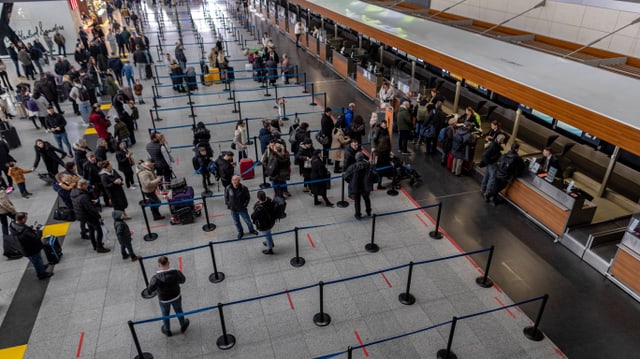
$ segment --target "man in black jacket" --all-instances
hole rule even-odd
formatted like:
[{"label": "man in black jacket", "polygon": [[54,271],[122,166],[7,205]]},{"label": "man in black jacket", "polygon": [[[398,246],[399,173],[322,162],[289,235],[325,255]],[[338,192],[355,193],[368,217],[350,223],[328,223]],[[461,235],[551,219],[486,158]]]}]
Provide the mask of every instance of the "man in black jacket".
[{"label": "man in black jacket", "polygon": [[[329,156],[329,150],[331,147],[332,132],[334,127],[334,123],[331,117],[332,108],[326,107],[321,119],[321,127],[320,131],[328,140],[326,144],[322,144],[323,148],[323,161],[325,165],[329,164],[329,166],[333,164]],[[346,169],[346,165],[344,168]]]},{"label": "man in black jacket", "polygon": [[233,161],[233,151],[227,151],[220,155],[216,160],[216,162],[220,176],[220,181],[221,179],[222,184],[225,189],[231,184],[231,180],[233,176],[235,165]]},{"label": "man in black jacket", "polygon": [[8,48],[7,49],[8,52],[12,61],[13,61],[16,68],[17,77],[22,77],[21,73],[20,72],[20,65],[18,61],[18,52],[17,52],[14,44],[10,43]]},{"label": "man in black jacket", "polygon": [[[8,164],[11,162],[17,162],[10,153],[10,149],[8,144],[4,139],[0,139],[0,168],[5,174],[7,178],[7,182],[10,187],[13,186],[13,179],[9,176],[8,171],[9,169]],[[1,175],[0,178],[0,187],[8,187]]]},{"label": "man in black jacket", "polygon": [[88,185],[86,179],[80,179],[77,184],[76,188],[72,189],[71,196],[74,212],[76,217],[80,222],[81,229],[86,227],[89,232],[89,236],[94,250],[100,253],[106,253],[111,251],[104,247],[102,242],[103,236],[101,225],[102,218],[96,207],[95,207],[90,194],[87,189]]},{"label": "man in black jacket", "polygon": [[56,113],[51,105],[49,105],[47,110],[48,114],[46,119],[46,123],[47,127],[52,133],[59,149],[63,150],[63,142],[67,146],[68,152],[72,157],[73,151],[72,147],[68,138],[65,127],[66,127],[67,123],[64,117],[60,113]]},{"label": "man in black jacket", "polygon": [[272,200],[266,196],[265,191],[257,191],[257,201],[254,206],[254,210],[251,217],[257,229],[261,231],[265,237],[265,242],[262,243],[268,248],[262,251],[264,254],[271,255],[273,254],[273,248],[274,244],[272,239],[271,230],[275,224],[276,221],[274,204]]},{"label": "man in black jacket", "polygon": [[[56,106],[58,113],[62,114],[64,113],[61,109],[58,102],[58,98],[57,87],[55,83],[55,80],[52,75],[48,75],[45,73],[40,73],[40,79],[34,83],[34,91],[33,96],[38,99],[41,95],[45,97],[49,104]],[[48,77],[51,76],[51,79]]]},{"label": "man in black jacket", "polygon": [[[147,57],[144,49],[139,45],[138,46],[137,44],[136,49],[133,53],[134,66],[138,68],[139,70],[139,78],[141,79],[146,78],[145,67],[148,63]],[[142,75],[144,74],[145,76]]]},{"label": "man in black jacket", "polygon": [[485,193],[485,199],[488,203],[492,198],[494,206],[498,204],[499,199],[498,194],[510,183],[517,177],[521,175],[525,167],[524,161],[522,159],[518,154],[519,144],[515,143],[511,146],[510,151],[502,155],[498,161],[494,181],[490,182]]},{"label": "man in black jacket", "polygon": [[42,233],[40,229],[36,229],[32,226],[26,225],[28,214],[25,212],[17,212],[15,220],[10,225],[10,231],[12,235],[16,236],[22,250],[22,254],[29,259],[35,268],[38,279],[42,280],[51,277],[54,273],[47,272],[40,253],[43,247],[43,244],[41,239]]},{"label": "man in black jacket", "polygon": [[482,158],[480,164],[481,167],[486,165],[486,172],[482,180],[481,185],[481,193],[486,196],[487,188],[489,187],[489,183],[495,180],[495,175],[497,168],[497,163],[501,155],[503,149],[502,145],[504,142],[505,136],[501,134],[496,137],[495,141],[491,141],[485,149],[482,154]]},{"label": "man in black jacket", "polygon": [[[176,314],[183,314],[180,285],[185,283],[186,279],[182,272],[176,269],[171,268],[169,260],[165,255],[158,258],[158,271],[150,280],[147,290],[150,293],[157,291],[161,312],[163,317],[168,317],[172,306]],[[169,319],[163,319],[163,325],[161,328],[162,333],[169,337],[172,336]],[[177,316],[181,326],[181,332],[184,333],[190,324],[188,319],[183,316]]]},{"label": "man in black jacket", "polygon": [[343,176],[349,184],[349,191],[354,196],[355,210],[355,218],[360,220],[361,216],[361,208],[360,197],[364,199],[367,217],[371,215],[371,203],[369,195],[373,186],[373,182],[371,178],[371,166],[366,155],[362,152],[358,152],[355,157],[357,162],[352,165],[344,172]]},{"label": "man in black jacket", "polygon": [[241,216],[248,227],[250,233],[254,235],[258,235],[258,232],[254,228],[248,213],[247,209],[250,199],[250,194],[248,188],[240,183],[240,176],[234,175],[231,180],[231,184],[225,188],[224,199],[225,197],[225,203],[230,212],[238,233],[237,236],[238,239],[242,238],[244,234],[243,228],[239,220]]}]

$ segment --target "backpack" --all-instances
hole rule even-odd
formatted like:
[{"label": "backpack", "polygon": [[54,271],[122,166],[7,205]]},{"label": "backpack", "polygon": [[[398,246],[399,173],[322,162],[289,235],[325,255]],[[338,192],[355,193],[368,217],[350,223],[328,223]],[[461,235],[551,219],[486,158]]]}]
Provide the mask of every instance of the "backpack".
[{"label": "backpack", "polygon": [[423,122],[426,120],[429,113],[428,108],[429,107],[425,104],[424,106],[420,105],[418,106],[417,113],[417,122]]},{"label": "backpack", "polygon": [[281,219],[286,218],[286,208],[287,204],[283,197],[275,196],[273,199],[273,206],[275,217],[275,218],[278,222]]},{"label": "backpack", "polygon": [[448,127],[449,126],[445,127],[440,130],[437,138],[438,142],[445,142],[445,141],[447,138],[447,131]]},{"label": "backpack", "polygon": [[213,174],[217,182],[220,178],[220,175],[217,163],[215,161],[211,161],[207,167],[207,171],[211,174]]},{"label": "backpack", "polygon": [[265,170],[265,175],[270,177],[275,175],[277,173],[278,167],[278,162],[277,158],[273,157],[271,157],[266,165]]},{"label": "backpack", "polygon": [[83,87],[78,88],[78,97],[79,101],[84,102],[89,101],[90,99],[89,93],[86,87],[85,86],[81,86]]},{"label": "backpack", "polygon": [[436,129],[434,125],[432,124],[426,125],[423,131],[422,136],[426,138],[432,138],[436,136]]}]

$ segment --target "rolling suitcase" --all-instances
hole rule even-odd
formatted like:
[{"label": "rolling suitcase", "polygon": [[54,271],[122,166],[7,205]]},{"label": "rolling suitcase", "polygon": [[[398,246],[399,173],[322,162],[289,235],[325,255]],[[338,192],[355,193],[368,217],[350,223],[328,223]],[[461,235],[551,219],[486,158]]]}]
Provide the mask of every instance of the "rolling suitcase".
[{"label": "rolling suitcase", "polygon": [[23,103],[21,102],[16,102],[15,104],[16,116],[21,119],[24,119],[28,117],[26,109]]},{"label": "rolling suitcase", "polygon": [[213,83],[219,84],[221,81],[221,76],[220,69],[218,68],[211,68],[209,71],[210,78]]},{"label": "rolling suitcase", "polygon": [[9,260],[22,258],[22,248],[18,241],[14,235],[4,235],[3,240],[3,255],[7,257]]},{"label": "rolling suitcase", "polygon": [[450,151],[447,157],[447,159],[446,166],[447,170],[451,170],[453,166],[453,162],[454,158],[453,154]]},{"label": "rolling suitcase", "polygon": [[43,250],[46,256],[47,260],[49,264],[54,264],[59,263],[62,255],[63,255],[60,243],[57,237],[53,235],[49,235],[43,238]]},{"label": "rolling suitcase", "polygon": [[235,80],[235,77],[234,68],[230,66],[228,66],[225,72],[226,72],[226,81],[231,82]]},{"label": "rolling suitcase", "polygon": [[200,63],[201,71],[201,81],[203,85],[207,86],[211,85],[211,83],[207,83],[206,78],[206,77],[209,72],[209,68],[207,64],[203,62]]},{"label": "rolling suitcase", "polygon": [[186,85],[190,91],[197,90],[198,86],[197,85],[197,81],[195,69],[194,67],[188,67],[186,70]]},{"label": "rolling suitcase", "polygon": [[[240,161],[240,170],[241,178],[244,179],[251,179],[255,177],[255,172],[253,168],[254,162],[252,159],[246,158],[241,160]],[[247,170],[252,169],[249,171]]]},{"label": "rolling suitcase", "polygon": [[17,131],[15,127],[7,127],[9,128],[0,130],[0,134],[3,140],[6,141],[10,149],[14,149],[21,146],[21,144]]}]

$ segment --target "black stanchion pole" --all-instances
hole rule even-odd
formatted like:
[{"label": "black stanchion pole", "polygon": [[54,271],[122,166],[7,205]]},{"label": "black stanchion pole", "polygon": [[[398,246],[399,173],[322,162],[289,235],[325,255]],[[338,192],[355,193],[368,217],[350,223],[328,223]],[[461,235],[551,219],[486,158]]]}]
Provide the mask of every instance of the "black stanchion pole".
[{"label": "black stanchion pole", "polygon": [[202,225],[202,230],[206,232],[210,232],[216,229],[216,225],[210,222],[209,214],[208,209],[206,198],[207,198],[207,194],[208,193],[204,192],[202,194],[203,204],[205,216],[206,224]]},{"label": "black stanchion pole", "polygon": [[153,113],[151,109],[149,109],[150,118],[152,122],[152,126],[154,131],[156,130],[156,126],[155,122],[156,120],[154,118]]},{"label": "black stanchion pole", "polygon": [[371,253],[375,253],[379,251],[379,246],[374,242],[375,238],[376,218],[376,214],[372,214],[372,227],[371,238],[371,242],[365,245],[365,249],[366,251]]},{"label": "black stanchion pole", "polygon": [[540,341],[544,339],[544,334],[538,328],[549,296],[547,293],[543,297],[542,303],[538,313],[535,321],[534,326],[527,327],[523,330],[523,334],[529,339],[535,341]]},{"label": "black stanchion pole", "polygon": [[223,334],[217,339],[216,344],[220,350],[226,350],[230,349],[234,346],[236,342],[235,337],[231,334],[227,334],[226,328],[223,311],[223,304],[218,302],[218,308],[220,319],[221,326]]},{"label": "black stanchion pole", "polygon": [[265,90],[264,97],[268,97],[272,95],[269,92],[269,80],[267,75],[266,77],[265,86]]},{"label": "black stanchion pole", "polygon": [[323,94],[323,108],[327,108],[327,95],[325,91]]},{"label": "black stanchion pole", "polygon": [[149,292],[147,288],[148,288],[149,284],[148,278],[145,267],[144,266],[143,259],[144,258],[140,257],[138,262],[139,262],[141,269],[143,277],[143,279],[145,283],[145,289],[142,290],[141,295],[144,299],[149,299],[154,297],[157,295],[157,291],[153,292]]},{"label": "black stanchion pole", "polygon": [[457,321],[457,317],[454,316],[452,319],[451,327],[447,345],[446,349],[442,349],[437,352],[437,358],[440,359],[457,359],[457,357],[451,350],[452,343],[455,332],[456,325]]},{"label": "black stanchion pole", "polygon": [[347,353],[347,357],[348,359],[352,359],[352,355],[353,349],[351,346],[348,346]]},{"label": "black stanchion pole", "polygon": [[153,359],[153,355],[150,353],[146,352],[142,352],[142,350],[135,330],[133,321],[129,320],[128,323],[129,328],[131,332],[135,347],[138,354],[135,358],[136,359]]},{"label": "black stanchion pole", "polygon": [[222,282],[225,278],[225,274],[222,272],[218,271],[213,246],[213,242],[209,242],[210,253],[211,255],[213,266],[214,272],[209,275],[209,281],[212,283],[217,283]]},{"label": "black stanchion pole", "polygon": [[244,121],[247,134],[247,138],[248,140],[247,144],[251,145],[252,143],[253,145],[253,141],[249,140],[251,139],[249,128],[249,119],[247,118],[245,118]]},{"label": "black stanchion pole", "polygon": [[321,327],[329,325],[331,321],[331,319],[330,315],[324,312],[324,308],[323,289],[324,284],[322,280],[319,282],[320,304],[320,312],[315,314],[313,317],[313,321],[317,326],[321,326]]},{"label": "black stanchion pole", "polygon": [[283,114],[282,121],[287,121],[289,120],[286,114],[286,97],[283,96],[282,98],[283,100]]},{"label": "black stanchion pole", "polygon": [[315,94],[314,83],[311,83],[311,102],[308,104],[311,106],[317,106],[317,104],[315,102]]},{"label": "black stanchion pole", "polygon": [[277,101],[279,97],[278,96],[278,85],[277,87],[275,83],[273,86],[273,89],[274,87],[276,101]]},{"label": "black stanchion pole", "polygon": [[161,121],[163,120],[159,117],[158,112],[158,108],[155,108],[153,109],[155,112],[156,121]]},{"label": "black stanchion pole", "polygon": [[303,257],[300,257],[299,252],[299,229],[300,228],[296,227],[294,228],[295,234],[295,252],[296,256],[290,260],[290,264],[295,267],[300,267],[304,265],[306,261]]},{"label": "black stanchion pole", "polygon": [[147,204],[143,201],[140,201],[139,204],[141,207],[145,224],[147,230],[147,234],[144,235],[143,239],[146,241],[153,241],[157,239],[159,234],[151,232],[151,230],[149,224],[148,219],[145,208],[146,208],[145,204]]},{"label": "black stanchion pole", "polygon": [[229,97],[227,99],[228,101],[233,100],[234,100],[235,96],[232,92],[236,90],[231,90],[231,82],[227,80],[228,88],[224,90],[229,92]]},{"label": "black stanchion pole", "polygon": [[157,65],[154,65],[155,75],[153,78],[154,84],[155,85],[160,85],[158,72],[157,69]]},{"label": "black stanchion pole", "polygon": [[[187,81],[187,92],[188,100],[187,104],[189,105],[193,105],[194,104],[191,97],[191,92],[188,87],[189,83]],[[192,112],[193,114],[193,109]]]},{"label": "black stanchion pole", "polygon": [[494,251],[495,246],[493,244],[490,248],[489,254],[484,272],[484,275],[477,278],[476,279],[476,284],[484,288],[488,288],[492,287],[494,283],[493,282],[488,276],[491,263]]},{"label": "black stanchion pole", "polygon": [[256,136],[254,136],[253,139],[255,153],[255,157],[257,161],[260,157],[259,158],[258,147],[258,141]]},{"label": "black stanchion pole", "polygon": [[349,206],[349,204],[346,200],[345,202],[345,181],[344,177],[342,177],[341,184],[341,200],[337,202],[336,206],[337,205],[340,208],[345,208]]},{"label": "black stanchion pole", "polygon": [[238,110],[237,114],[238,112],[238,118],[239,120],[242,119],[241,104],[241,102],[239,101],[237,101]]},{"label": "black stanchion pole", "polygon": [[303,75],[304,82],[303,85],[304,85],[302,93],[308,93],[307,88],[307,86],[306,71]]},{"label": "black stanchion pole", "polygon": [[238,113],[239,109],[237,108],[237,104],[239,104],[239,100],[237,103],[236,101],[235,94],[235,90],[232,91],[233,95],[233,99],[232,97],[234,108],[232,111],[232,113]]},{"label": "black stanchion pole", "polygon": [[300,84],[299,77],[299,69],[298,65],[295,65],[295,85],[299,85]]},{"label": "black stanchion pole", "polygon": [[410,305],[414,304],[416,300],[414,296],[410,293],[410,288],[411,284],[413,267],[414,263],[412,260],[409,264],[408,276],[406,290],[405,292],[400,294],[398,298],[401,303],[406,305]]},{"label": "black stanchion pole", "polygon": [[266,181],[267,175],[266,177],[265,168],[263,164],[262,168],[263,184],[262,182],[259,186],[259,188],[263,189],[270,188],[271,186],[271,184]]},{"label": "black stanchion pole", "polygon": [[438,209],[436,221],[436,226],[434,230],[429,233],[429,236],[434,239],[442,239],[443,237],[442,233],[439,230],[441,215],[442,207],[442,203],[441,201],[438,205]]}]

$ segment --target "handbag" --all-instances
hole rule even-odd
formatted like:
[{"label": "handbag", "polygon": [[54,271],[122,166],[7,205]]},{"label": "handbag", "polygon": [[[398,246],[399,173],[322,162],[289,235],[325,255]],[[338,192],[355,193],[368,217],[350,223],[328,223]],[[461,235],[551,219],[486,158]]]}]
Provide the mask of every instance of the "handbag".
[{"label": "handbag", "polygon": [[329,138],[324,133],[320,132],[318,132],[315,136],[316,140],[322,145],[327,145],[329,142]]},{"label": "handbag", "polygon": [[311,163],[311,159],[307,159],[304,161],[304,165],[303,165],[305,169],[310,169],[312,167]]},{"label": "handbag", "polygon": [[232,150],[236,150],[236,146],[235,142],[232,142],[230,147],[231,147]]},{"label": "handbag", "polygon": [[59,204],[59,196],[56,201],[57,207],[54,211],[54,212],[53,216],[55,220],[69,222],[74,221],[76,220],[75,216],[75,212],[71,209],[65,206],[61,207]]}]

